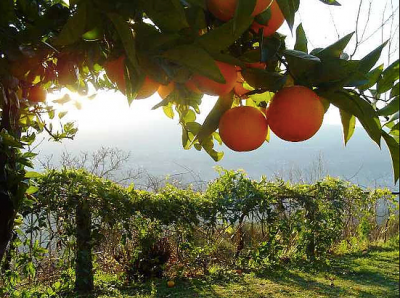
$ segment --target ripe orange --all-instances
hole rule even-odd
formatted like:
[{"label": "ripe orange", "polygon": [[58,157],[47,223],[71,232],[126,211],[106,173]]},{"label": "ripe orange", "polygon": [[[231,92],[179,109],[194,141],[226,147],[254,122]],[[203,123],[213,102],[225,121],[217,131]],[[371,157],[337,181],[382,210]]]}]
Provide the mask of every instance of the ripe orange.
[{"label": "ripe orange", "polygon": [[46,101],[47,93],[45,89],[39,85],[35,85],[29,89],[29,92],[27,98],[30,102],[35,103],[45,102]]},{"label": "ripe orange", "polygon": [[158,93],[162,99],[166,99],[174,90],[175,86],[175,83],[173,82],[171,82],[167,85],[160,85],[160,87],[158,89]]},{"label": "ripe orange", "polygon": [[257,109],[253,107],[244,106],[242,107],[237,107],[229,110],[221,117],[219,124],[219,132],[222,140],[226,146],[235,151],[242,152],[251,151],[257,149],[265,142],[268,131],[268,125],[265,116]]},{"label": "ripe orange", "polygon": [[268,9],[272,10],[271,11],[271,17],[270,19],[266,24],[262,25],[258,23],[255,21],[252,26],[252,28],[257,34],[262,27],[264,29],[263,34],[265,37],[269,36],[273,34],[281,27],[285,20],[284,16],[278,5],[277,1],[273,1],[271,5]]},{"label": "ripe orange", "polygon": [[125,94],[126,92],[125,71],[125,55],[124,57],[123,55],[118,58],[114,60],[107,61],[104,65],[104,69],[105,69],[107,75],[111,82],[115,83],[120,91]]},{"label": "ripe orange", "polygon": [[170,288],[176,287],[175,286],[175,282],[173,281],[168,281],[167,283],[167,287]]},{"label": "ripe orange", "polygon": [[[162,99],[166,99],[174,90],[176,85],[175,86],[175,82],[171,82],[167,85],[160,85],[160,87],[158,89],[158,93]],[[193,92],[194,93],[201,94],[200,90],[197,87],[192,80],[190,80],[185,83],[186,88]]]},{"label": "ripe orange", "polygon": [[149,76],[146,76],[142,86],[138,92],[136,99],[145,99],[151,96],[156,93],[159,88],[160,84],[151,79]]},{"label": "ripe orange", "polygon": [[222,62],[216,61],[217,66],[218,66],[221,73],[225,79],[227,83],[223,84],[214,81],[206,77],[199,75],[195,75],[193,78],[194,81],[199,90],[203,93],[214,96],[220,96],[225,95],[232,91],[236,84],[237,78],[237,74],[236,67],[226,63]]},{"label": "ripe orange", "polygon": [[[238,0],[207,0],[207,6],[209,10],[213,15],[219,19],[224,21],[228,21],[234,17],[238,1]],[[267,9],[271,2],[271,0],[257,0],[256,6],[252,15],[255,16]]]},{"label": "ripe orange", "polygon": [[322,102],[316,93],[308,88],[301,86],[294,86],[284,88],[277,93],[273,98],[267,111],[267,117],[271,130],[280,138],[287,141],[296,142],[304,141],[310,138],[316,134],[322,125],[325,111]]},{"label": "ripe orange", "polygon": [[[124,94],[126,94],[125,68],[125,56],[121,55],[118,59],[107,61],[104,66],[105,71],[111,82],[117,84],[119,90]],[[144,99],[149,97],[155,93],[159,89],[160,84],[154,81],[150,77],[146,76],[142,86],[138,92],[136,99]]]}]

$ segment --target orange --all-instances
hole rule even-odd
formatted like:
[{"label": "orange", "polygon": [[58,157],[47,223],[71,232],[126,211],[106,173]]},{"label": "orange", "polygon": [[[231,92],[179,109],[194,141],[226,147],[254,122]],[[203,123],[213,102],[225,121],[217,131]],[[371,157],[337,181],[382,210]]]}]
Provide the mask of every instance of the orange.
[{"label": "orange", "polygon": [[175,83],[173,82],[171,82],[167,85],[160,85],[159,90],[158,88],[158,93],[162,99],[166,99],[174,90],[175,86]]},{"label": "orange", "polygon": [[[125,68],[125,56],[121,56],[115,60],[107,61],[104,66],[105,71],[111,82],[115,83],[120,91],[124,94],[126,94]],[[138,92],[136,99],[144,99],[149,97],[155,93],[159,89],[160,84],[154,81],[150,77],[146,76],[142,86]]]},{"label": "orange", "polygon": [[273,34],[281,27],[285,20],[284,16],[278,5],[277,1],[275,0],[268,9],[272,10],[271,11],[271,17],[267,23],[263,25],[258,23],[255,21],[252,26],[252,28],[257,34],[262,27],[264,29],[263,34],[265,37],[269,36]]},{"label": "orange", "polygon": [[175,286],[175,282],[173,281],[168,281],[167,283],[167,287],[170,288],[176,287]]},{"label": "orange", "polygon": [[104,69],[105,69],[107,75],[111,82],[115,83],[120,91],[125,94],[126,92],[125,71],[125,55],[124,57],[123,55],[118,58],[114,60],[107,61],[104,65]]},{"label": "orange", "polygon": [[45,89],[39,85],[35,85],[29,89],[29,92],[27,98],[30,102],[35,103],[45,102],[46,101],[47,93]]},{"label": "orange", "polygon": [[219,96],[226,95],[233,90],[236,84],[237,78],[237,72],[236,67],[226,63],[222,62],[216,61],[217,66],[218,66],[221,73],[225,79],[226,83],[222,84],[214,81],[206,77],[199,75],[195,75],[193,78],[194,81],[199,90],[203,93],[214,96]]},{"label": "orange", "polygon": [[222,140],[226,146],[235,151],[242,152],[252,151],[260,147],[265,142],[268,131],[268,125],[265,116],[258,109],[253,107],[244,106],[242,107],[237,107],[229,110],[221,117],[219,124],[219,132]]},{"label": "orange", "polygon": [[322,102],[316,93],[308,88],[301,86],[285,87],[274,96],[267,111],[267,117],[271,130],[280,138],[287,141],[296,142],[304,141],[314,136],[318,131],[322,125],[325,111]]},{"label": "orange", "polygon": [[[228,21],[234,17],[238,1],[239,0],[208,0],[207,3],[208,10],[217,18],[224,21]],[[270,4],[272,0],[258,0],[257,2],[252,16],[255,16],[263,12]]]},{"label": "orange", "polygon": [[[162,99],[166,99],[174,90],[176,85],[175,82],[171,82],[167,85],[160,85],[159,90],[158,88],[158,93]],[[201,94],[200,90],[197,88],[193,81],[190,80],[185,83],[186,88],[190,90],[190,91],[194,93]]]},{"label": "orange", "polygon": [[159,88],[160,84],[151,79],[149,76],[146,76],[142,86],[139,90],[138,93],[136,97],[136,99],[145,99],[151,96],[156,93]]},{"label": "orange", "polygon": [[262,113],[266,116],[267,116],[267,110],[269,109],[262,107],[260,109]]}]

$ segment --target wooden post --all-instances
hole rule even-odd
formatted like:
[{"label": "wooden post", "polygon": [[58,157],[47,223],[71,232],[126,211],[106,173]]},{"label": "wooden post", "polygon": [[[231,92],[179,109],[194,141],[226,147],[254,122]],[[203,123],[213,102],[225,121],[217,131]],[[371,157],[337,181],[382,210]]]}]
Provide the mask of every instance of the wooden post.
[{"label": "wooden post", "polygon": [[94,278],[93,273],[92,254],[91,231],[91,215],[90,208],[87,201],[80,199],[76,207],[76,262],[75,271],[76,278],[75,285],[75,289],[77,292],[86,293],[90,292],[94,290]]}]

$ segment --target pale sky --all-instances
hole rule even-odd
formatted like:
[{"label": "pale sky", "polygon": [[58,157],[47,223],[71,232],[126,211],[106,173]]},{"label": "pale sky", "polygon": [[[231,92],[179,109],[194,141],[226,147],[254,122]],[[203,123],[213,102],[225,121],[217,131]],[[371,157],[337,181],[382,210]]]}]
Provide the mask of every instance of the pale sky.
[{"label": "pale sky", "polygon": [[[163,113],[161,109],[152,112],[151,108],[161,100],[157,94],[145,100],[136,101],[129,107],[126,99],[121,93],[109,92],[100,92],[94,100],[88,100],[73,94],[70,95],[81,103],[83,109],[77,110],[71,103],[59,108],[61,110],[66,109],[70,112],[64,119],[70,121],[76,121],[80,130],[98,131],[99,127],[110,131],[128,127],[134,128],[143,125],[158,125],[162,127],[163,123],[178,120],[170,120]],[[342,7],[328,6],[323,4],[317,0],[302,0],[300,10],[297,16],[296,26],[302,22],[310,42],[309,49],[326,46],[336,41],[339,35],[341,37],[355,30],[359,1],[353,0],[341,0]],[[393,29],[398,25],[398,5],[394,0],[373,0],[369,25],[366,29],[364,38],[373,34],[382,22],[382,15],[386,8],[385,19],[392,13],[391,1],[395,7],[397,17]],[[382,37],[382,31],[380,30],[360,46],[354,58],[360,58],[372,50],[390,37],[390,21],[386,26]],[[216,102],[216,98],[205,96],[201,108],[202,115],[198,116],[198,121],[202,121]],[[331,108],[324,120],[324,124],[341,124],[337,109]],[[363,32],[370,0],[364,0],[363,10],[360,16],[359,29]],[[288,35],[288,44],[293,45],[296,39],[292,36],[286,23],[278,32]],[[347,48],[347,53],[352,53],[354,49],[355,39],[353,37],[352,44]],[[61,97],[59,95],[51,95],[50,99]],[[398,43],[392,46],[392,50],[398,48]],[[383,62],[387,62],[387,54],[385,54]],[[398,35],[398,27],[394,34]],[[399,55],[397,51],[394,57]]]}]

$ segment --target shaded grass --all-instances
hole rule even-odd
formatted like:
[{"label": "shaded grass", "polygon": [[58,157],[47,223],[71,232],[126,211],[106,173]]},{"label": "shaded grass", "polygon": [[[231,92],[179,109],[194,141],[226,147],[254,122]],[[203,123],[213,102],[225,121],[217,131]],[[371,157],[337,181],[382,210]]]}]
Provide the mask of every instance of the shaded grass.
[{"label": "shaded grass", "polygon": [[[169,289],[165,280],[150,280],[141,284],[126,285],[120,281],[116,275],[110,275],[98,274],[96,278],[97,293],[91,296],[104,298],[109,297],[144,298],[154,298],[158,297],[169,298],[250,298],[281,298],[292,297],[301,298],[340,297],[391,298],[399,297],[399,247],[376,247],[367,251],[337,256],[330,260],[330,266],[313,267],[308,264],[289,269],[273,269],[246,274],[239,276],[228,272],[222,279],[207,277],[200,279],[176,280],[176,287]],[[70,293],[62,297],[78,297],[77,294]],[[90,297],[85,295],[81,297]]]}]

